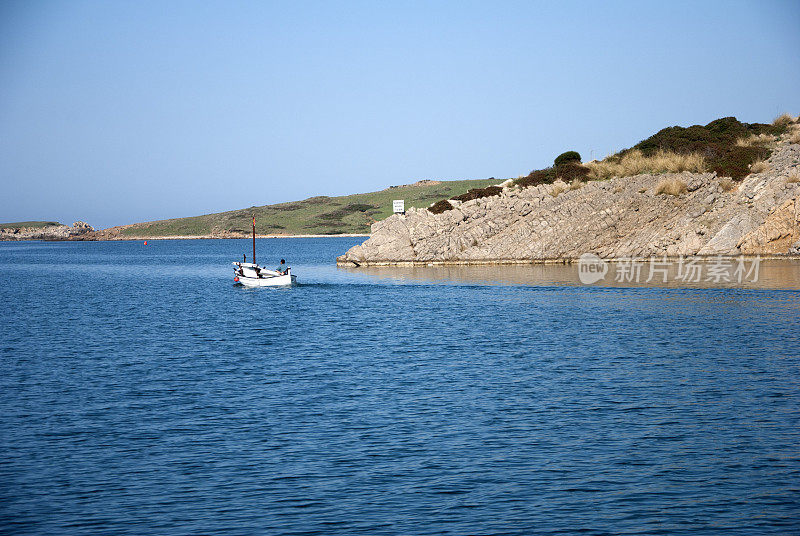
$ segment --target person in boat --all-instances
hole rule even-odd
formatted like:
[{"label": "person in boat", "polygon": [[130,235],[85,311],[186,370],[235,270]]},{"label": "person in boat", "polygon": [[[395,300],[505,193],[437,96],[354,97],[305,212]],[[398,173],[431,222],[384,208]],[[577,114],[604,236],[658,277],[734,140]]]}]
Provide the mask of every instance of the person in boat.
[{"label": "person in boat", "polygon": [[282,274],[286,274],[288,267],[285,263],[285,259],[281,259],[280,263],[276,271]]}]

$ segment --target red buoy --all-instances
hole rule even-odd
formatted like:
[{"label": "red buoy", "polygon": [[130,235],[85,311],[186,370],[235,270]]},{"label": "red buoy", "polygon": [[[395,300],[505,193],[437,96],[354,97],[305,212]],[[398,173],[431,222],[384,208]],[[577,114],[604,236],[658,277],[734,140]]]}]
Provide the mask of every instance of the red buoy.
[{"label": "red buoy", "polygon": [[235,278],[234,276],[234,281],[237,282],[239,281],[239,277],[237,275]]},{"label": "red buoy", "polygon": [[147,245],[147,241],[144,241],[144,245]]}]

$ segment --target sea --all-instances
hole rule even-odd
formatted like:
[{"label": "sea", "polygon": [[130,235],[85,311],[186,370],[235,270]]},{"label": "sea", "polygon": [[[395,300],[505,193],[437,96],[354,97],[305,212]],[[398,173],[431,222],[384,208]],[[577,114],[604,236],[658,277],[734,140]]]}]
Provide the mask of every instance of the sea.
[{"label": "sea", "polygon": [[363,237],[258,239],[256,261],[272,268],[284,257],[301,284],[291,288],[247,288],[234,284],[232,262],[252,254],[248,240],[162,240],[103,242],[0,242],[0,534],[217,535],[800,535],[800,262],[764,260],[756,278],[751,266],[726,280],[681,281],[606,279],[584,284],[575,265],[382,268],[336,268],[335,259]]}]

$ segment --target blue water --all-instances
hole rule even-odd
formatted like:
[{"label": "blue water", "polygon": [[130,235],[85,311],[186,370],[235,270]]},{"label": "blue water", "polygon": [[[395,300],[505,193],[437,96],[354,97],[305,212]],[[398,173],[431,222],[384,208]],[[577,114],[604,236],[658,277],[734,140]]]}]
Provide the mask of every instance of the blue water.
[{"label": "blue water", "polygon": [[0,243],[0,531],[4,534],[262,534],[267,535],[590,534],[799,534],[800,525],[800,291],[774,289],[595,288],[548,283],[495,285],[490,282],[379,277],[336,269],[332,260],[361,238],[260,240],[258,261],[271,266],[284,256],[304,284],[290,289],[247,289],[233,285],[230,262],[249,250],[247,241],[170,241],[95,243]]}]

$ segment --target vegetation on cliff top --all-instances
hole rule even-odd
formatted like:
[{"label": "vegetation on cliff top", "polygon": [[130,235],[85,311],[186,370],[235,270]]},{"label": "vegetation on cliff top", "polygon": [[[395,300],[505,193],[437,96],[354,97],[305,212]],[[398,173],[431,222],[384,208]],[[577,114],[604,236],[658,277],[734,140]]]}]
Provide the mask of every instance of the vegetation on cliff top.
[{"label": "vegetation on cliff top", "polygon": [[[750,124],[740,122],[733,116],[712,121],[705,126],[675,127],[666,128],[628,150],[622,152],[611,158],[623,158],[628,151],[639,150],[646,157],[661,152],[682,155],[696,154],[705,159],[705,170],[715,172],[720,176],[726,176],[738,181],[750,173],[749,166],[757,161],[767,159],[771,153],[768,146],[776,137],[785,133],[789,123],[777,120],[771,125],[758,123]],[[739,140],[751,140],[751,143],[743,143]]]},{"label": "vegetation on cliff top", "polygon": [[[749,174],[763,168],[763,163],[771,154],[771,145],[785,135],[792,143],[800,143],[800,120],[784,113],[769,124],[740,122],[734,117],[727,117],[713,121],[704,126],[698,125],[687,127],[668,127],[630,148],[609,156],[603,160],[582,164],[580,156],[576,151],[568,151],[557,156],[552,167],[532,171],[526,176],[520,176],[514,180],[514,185],[525,188],[545,184],[551,184],[558,180],[579,184],[587,180],[603,180],[615,177],[626,177],[645,173],[716,172],[719,176],[740,180]],[[430,207],[431,212],[440,213],[455,207],[446,200],[441,200]],[[499,189],[476,192],[471,198],[485,197],[501,193]]]}]

